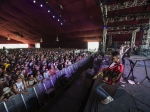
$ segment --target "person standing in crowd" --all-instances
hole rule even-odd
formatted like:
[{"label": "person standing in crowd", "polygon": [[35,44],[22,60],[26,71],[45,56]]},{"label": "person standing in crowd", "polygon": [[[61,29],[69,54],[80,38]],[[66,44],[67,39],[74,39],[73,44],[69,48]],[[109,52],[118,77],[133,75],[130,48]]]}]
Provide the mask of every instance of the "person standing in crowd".
[{"label": "person standing in crowd", "polygon": [[122,60],[122,64],[125,65],[125,58],[128,57],[129,58],[130,57],[131,49],[129,44],[127,44],[125,49],[123,53]]},{"label": "person standing in crowd", "polygon": [[37,80],[34,78],[32,74],[29,74],[28,76],[28,80],[26,82],[28,88],[35,86],[37,84]]},{"label": "person standing in crowd", "polygon": [[5,87],[3,90],[3,93],[0,98],[0,101],[9,101],[10,99],[11,98],[15,95],[11,90],[9,87]]},{"label": "person standing in crowd", "polygon": [[50,73],[48,69],[45,69],[47,70],[43,73],[44,79],[48,80],[51,79]]},{"label": "person standing in crowd", "polygon": [[40,71],[37,71],[36,81],[37,80],[39,82],[43,81],[43,77],[40,73]]},{"label": "person standing in crowd", "polygon": [[16,94],[28,94],[28,91],[27,86],[25,81],[22,81],[22,80],[20,76],[16,76],[15,79],[16,82],[13,86],[13,88]]}]

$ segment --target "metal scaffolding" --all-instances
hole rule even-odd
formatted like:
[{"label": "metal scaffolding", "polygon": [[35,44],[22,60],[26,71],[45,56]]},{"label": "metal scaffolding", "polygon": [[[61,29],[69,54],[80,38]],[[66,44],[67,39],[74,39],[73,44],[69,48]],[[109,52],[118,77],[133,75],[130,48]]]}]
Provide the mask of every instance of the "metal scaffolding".
[{"label": "metal scaffolding", "polygon": [[115,30],[123,30],[127,29],[130,30],[134,30],[138,28],[144,28],[142,29],[146,28],[145,29],[149,27],[150,27],[150,25],[147,23],[143,24],[139,24],[133,25],[126,25],[118,26],[108,27],[108,31]]},{"label": "metal scaffolding", "polygon": [[124,3],[122,6],[119,2],[119,4],[115,4],[109,5],[107,6],[107,10],[110,11],[118,10],[123,9],[135,7],[139,6],[148,5],[147,0],[134,0],[134,2],[130,1],[124,2]]},{"label": "metal scaffolding", "polygon": [[100,5],[102,13],[103,20],[104,24],[103,29],[103,38],[102,45],[103,43],[102,47],[102,51],[105,52],[106,46],[107,30],[107,20],[106,22],[107,18],[107,6],[106,5],[101,3]]},{"label": "metal scaffolding", "polygon": [[149,19],[149,29],[145,30],[144,29],[143,37],[142,44],[145,45],[145,46],[148,50],[150,42],[150,17]]},{"label": "metal scaffolding", "polygon": [[107,32],[108,35],[121,34],[130,34],[134,31],[117,31],[113,32]]},{"label": "metal scaffolding", "polygon": [[111,17],[107,17],[107,23],[121,22],[125,21],[129,21],[134,20],[135,21],[141,19],[149,19],[150,15],[150,13],[135,13],[137,14],[133,13],[135,14],[128,14],[120,15],[116,15],[112,17],[111,15]]},{"label": "metal scaffolding", "polygon": [[135,44],[136,37],[136,33],[140,31],[140,28],[137,29],[132,32],[132,33],[131,46],[131,48],[133,48]]}]

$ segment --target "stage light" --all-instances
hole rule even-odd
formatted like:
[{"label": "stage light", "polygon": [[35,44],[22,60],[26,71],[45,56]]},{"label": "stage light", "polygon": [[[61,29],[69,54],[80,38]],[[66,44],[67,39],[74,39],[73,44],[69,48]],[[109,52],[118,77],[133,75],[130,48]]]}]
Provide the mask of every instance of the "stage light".
[{"label": "stage light", "polygon": [[55,16],[52,17],[55,18]]},{"label": "stage light", "polygon": [[59,19],[58,20],[59,22]]},{"label": "stage light", "polygon": [[41,37],[40,42],[43,42],[43,39]]},{"label": "stage light", "polygon": [[35,2],[37,1],[33,0],[33,3],[37,3]]},{"label": "stage light", "polygon": [[7,40],[10,41],[10,39],[9,34]]},{"label": "stage light", "polygon": [[41,7],[43,7],[42,3],[40,6]]},{"label": "stage light", "polygon": [[63,23],[60,24],[63,25]]},{"label": "stage light", "polygon": [[56,41],[58,42],[59,40],[58,35],[57,33]]},{"label": "stage light", "polygon": [[50,10],[47,11],[50,12]]}]

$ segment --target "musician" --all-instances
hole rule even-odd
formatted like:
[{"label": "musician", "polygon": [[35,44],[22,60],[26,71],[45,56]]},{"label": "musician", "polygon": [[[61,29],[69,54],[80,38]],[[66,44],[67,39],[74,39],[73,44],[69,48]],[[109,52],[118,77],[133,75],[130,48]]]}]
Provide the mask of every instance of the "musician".
[{"label": "musician", "polygon": [[130,57],[131,49],[129,44],[127,44],[123,53],[122,59],[122,63],[124,66],[125,62],[125,58],[127,57]]},{"label": "musician", "polygon": [[99,75],[94,76],[93,80],[94,79],[95,79],[99,76],[101,76],[102,80],[102,82],[97,85],[94,89],[94,90],[97,94],[103,98],[104,99],[100,101],[104,104],[107,104],[111,102],[112,100],[113,102],[113,98],[101,87],[106,84],[106,83],[110,85],[114,85],[118,82],[119,82],[121,76],[123,71],[123,66],[121,62],[120,61],[120,57],[119,52],[115,51],[114,52],[113,51],[111,55],[112,63],[108,68],[106,68],[102,69],[98,74]]},{"label": "musician", "polygon": [[138,47],[135,45],[134,44],[133,50],[135,55],[137,55],[137,53]]},{"label": "musician", "polygon": [[122,59],[124,47],[122,44],[120,47],[119,53],[120,51],[120,61]]}]

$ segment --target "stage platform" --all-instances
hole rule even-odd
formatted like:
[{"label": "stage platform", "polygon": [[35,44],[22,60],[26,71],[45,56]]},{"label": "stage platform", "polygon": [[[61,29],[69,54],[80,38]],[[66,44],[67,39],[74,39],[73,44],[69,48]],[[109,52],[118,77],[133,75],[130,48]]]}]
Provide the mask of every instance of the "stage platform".
[{"label": "stage platform", "polygon": [[[138,84],[134,84],[132,85],[128,83],[124,84],[122,84],[126,87],[122,87],[120,82],[118,85],[119,86],[111,86],[105,85],[104,88],[114,99],[114,101],[106,105],[102,104],[100,101],[101,99],[91,90],[90,96],[86,105],[84,112],[150,112],[150,83],[146,78],[142,83]],[[142,60],[141,62],[140,60],[135,67],[134,70],[134,76],[138,78],[135,79],[135,81],[139,82],[143,80],[145,77],[145,71]],[[130,70],[130,67],[128,62],[127,61],[125,68],[124,74],[127,76]],[[147,71],[148,71],[148,75],[150,78],[150,61],[146,61]],[[93,89],[101,80],[100,78],[96,80],[93,86]],[[133,57],[137,57],[139,56],[135,56]],[[140,110],[137,110],[138,109]]]}]

